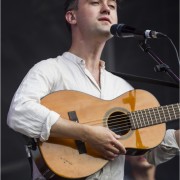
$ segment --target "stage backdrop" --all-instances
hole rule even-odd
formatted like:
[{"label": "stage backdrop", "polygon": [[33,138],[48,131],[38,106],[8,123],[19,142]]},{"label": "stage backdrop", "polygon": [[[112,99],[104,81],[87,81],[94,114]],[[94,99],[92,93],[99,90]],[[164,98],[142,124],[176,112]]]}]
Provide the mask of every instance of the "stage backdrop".
[{"label": "stage backdrop", "polygon": [[[64,22],[63,11],[63,0],[2,0],[2,107],[1,128],[2,134],[1,140],[2,154],[2,180],[30,180],[30,167],[27,159],[22,136],[7,127],[6,120],[7,114],[11,100],[15,92],[23,78],[30,68],[36,63],[41,60],[57,56],[68,50],[70,43],[70,39]],[[178,18],[179,4],[179,0],[124,0],[119,10],[119,23],[124,23],[143,30],[150,29],[162,32],[168,35],[173,41],[178,49],[179,31],[179,23]],[[136,39],[123,39],[116,38],[109,40],[101,57],[106,61],[106,66],[109,71],[114,71],[163,80],[166,81],[172,81],[165,73],[155,73],[154,68],[156,64],[155,61],[141,50]],[[154,94],[162,105],[179,102],[179,93],[178,89],[164,86],[133,81],[129,81],[135,88],[147,90]],[[164,62],[168,64],[175,73],[178,74],[178,62],[173,47],[167,39],[158,39],[154,40],[148,40],[152,48]],[[179,172],[178,156],[170,161],[157,167],[157,180],[170,180],[168,179],[178,180]],[[167,125],[167,128],[173,128],[178,129],[179,125],[177,121]]]}]

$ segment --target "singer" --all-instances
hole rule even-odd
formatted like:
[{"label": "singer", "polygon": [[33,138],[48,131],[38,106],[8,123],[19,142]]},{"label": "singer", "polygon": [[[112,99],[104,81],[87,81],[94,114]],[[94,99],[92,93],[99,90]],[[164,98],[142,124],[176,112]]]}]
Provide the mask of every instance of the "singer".
[{"label": "singer", "polygon": [[[112,100],[130,91],[133,91],[133,87],[123,79],[112,74],[105,69],[105,63],[101,58],[101,54],[105,45],[106,41],[113,37],[110,31],[111,26],[118,23],[117,12],[119,4],[119,0],[65,0],[65,19],[72,38],[72,42],[70,48],[60,56],[41,61],[33,66],[27,74],[17,90],[14,96],[9,110],[7,122],[10,127],[16,131],[29,137],[38,139],[43,143],[53,138],[62,140],[71,139],[86,144],[86,148],[90,147],[98,154],[102,157],[103,161],[108,162],[94,172],[78,178],[78,179],[95,180],[124,180],[124,167],[125,157],[127,150],[121,139],[121,135],[109,128],[105,127],[101,124],[93,126],[87,123],[77,123],[77,119],[81,119],[78,113],[76,113],[76,107],[83,110],[84,106],[88,103],[87,99],[80,103],[74,101],[75,95],[71,98],[67,96],[65,101],[60,104],[62,110],[65,106],[66,100],[70,99],[76,104],[67,113],[76,115],[75,122],[70,120],[51,108],[47,107],[41,103],[41,99],[54,92],[61,91],[66,92],[70,90],[77,91],[81,94],[80,99],[82,100],[85,95],[91,99],[95,97],[100,100]],[[179,150],[179,130],[168,130],[165,134],[164,139],[160,145],[145,154],[148,161],[156,165],[164,162],[174,157]],[[62,169],[69,165],[70,169],[73,165],[72,161],[65,159],[69,157],[65,157],[77,154],[80,156],[85,156],[86,152],[82,155],[78,153],[68,155],[68,151],[64,151],[66,155],[63,159],[61,155],[57,157],[64,162],[63,166],[56,167],[62,171],[62,178],[60,173],[54,176],[51,180],[59,180],[71,178],[74,174],[77,178],[81,169],[77,167],[67,173]],[[32,179],[48,179],[45,174],[40,173],[33,161],[33,174]],[[94,165],[92,162],[91,168],[95,169],[98,164]],[[81,161],[77,159],[77,164],[82,165]],[[96,112],[96,108],[89,109]],[[93,101],[95,107],[97,101]],[[87,163],[91,163],[90,157]],[[56,153],[63,149],[61,147]],[[90,117],[91,113],[85,116]],[[51,158],[53,162],[56,159]],[[52,152],[49,157],[53,156]],[[56,98],[52,101],[56,102]],[[74,148],[70,148],[71,152]],[[88,171],[88,167],[84,167]]]}]

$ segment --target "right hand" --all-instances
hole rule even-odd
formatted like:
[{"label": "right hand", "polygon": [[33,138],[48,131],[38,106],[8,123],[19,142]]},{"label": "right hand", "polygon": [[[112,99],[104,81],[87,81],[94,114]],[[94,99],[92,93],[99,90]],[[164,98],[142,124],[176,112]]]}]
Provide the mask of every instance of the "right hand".
[{"label": "right hand", "polygon": [[119,142],[120,136],[116,134],[109,129],[104,127],[98,126],[90,126],[87,134],[86,141],[89,144],[99,152],[100,152],[103,157],[108,160],[114,160],[114,158],[121,154],[125,154],[126,152],[125,147]]}]

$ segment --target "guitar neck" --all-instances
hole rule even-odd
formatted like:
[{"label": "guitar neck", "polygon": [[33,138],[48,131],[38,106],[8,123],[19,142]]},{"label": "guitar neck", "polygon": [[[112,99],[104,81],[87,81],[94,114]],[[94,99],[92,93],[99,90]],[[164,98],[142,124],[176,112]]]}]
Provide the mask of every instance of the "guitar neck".
[{"label": "guitar neck", "polygon": [[154,125],[164,123],[170,121],[175,120],[179,118],[180,118],[180,104],[178,103],[176,104],[174,104],[152,108],[141,110],[135,111],[131,113],[129,113],[129,118],[131,123],[131,127],[133,131],[134,130],[137,129]]}]

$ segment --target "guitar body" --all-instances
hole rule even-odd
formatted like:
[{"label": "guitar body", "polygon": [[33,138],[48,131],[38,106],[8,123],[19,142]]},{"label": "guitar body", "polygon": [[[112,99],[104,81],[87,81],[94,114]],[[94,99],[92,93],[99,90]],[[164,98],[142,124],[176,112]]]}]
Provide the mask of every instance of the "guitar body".
[{"label": "guitar body", "polygon": [[[113,121],[113,117],[117,115],[125,115],[129,112],[132,112],[153,107],[158,107],[159,103],[153,95],[146,91],[142,90],[134,90],[126,93],[119,97],[112,100],[102,100],[87,94],[75,91],[59,91],[51,94],[47,96],[42,99],[41,104],[54,111],[60,114],[62,118],[69,119],[68,112],[75,112],[80,124],[84,124],[100,126],[108,126],[111,130],[111,124]],[[56,175],[72,179],[85,177],[90,175],[96,172],[106,165],[108,161],[104,159],[91,147],[86,144],[87,153],[80,154],[78,150],[76,145],[75,140],[58,138],[50,138],[49,140],[43,143],[39,142],[39,148],[42,156],[46,164]],[[164,124],[161,124],[135,130],[131,130],[131,128],[123,130],[120,134],[122,137],[119,141],[127,148],[127,154],[135,155],[139,155],[155,147],[160,144],[164,137],[166,128]],[[124,120],[115,121],[116,126],[123,127],[124,125]]]}]

